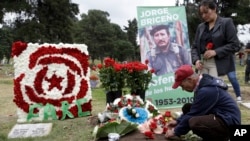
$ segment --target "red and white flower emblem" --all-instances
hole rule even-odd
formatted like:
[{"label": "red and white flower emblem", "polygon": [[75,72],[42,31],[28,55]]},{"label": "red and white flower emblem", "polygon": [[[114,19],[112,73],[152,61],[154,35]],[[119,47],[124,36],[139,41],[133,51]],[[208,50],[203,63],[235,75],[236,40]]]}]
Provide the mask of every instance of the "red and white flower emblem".
[{"label": "red and white flower emblem", "polygon": [[[14,80],[14,95],[15,93],[14,101],[22,113],[28,113],[31,105],[38,103],[44,106],[47,104],[53,105],[56,110],[56,114],[60,119],[62,116],[62,102],[66,102],[70,105],[68,111],[72,113],[74,117],[78,117],[79,106],[78,108],[76,104],[76,100],[84,98],[88,101],[81,104],[82,111],[91,111],[91,93],[88,80],[89,80],[89,72],[88,55],[87,46],[83,44],[40,44],[24,43],[19,41],[12,44],[12,56],[14,59],[15,79]],[[42,110],[36,109],[35,112],[39,113]]]}]

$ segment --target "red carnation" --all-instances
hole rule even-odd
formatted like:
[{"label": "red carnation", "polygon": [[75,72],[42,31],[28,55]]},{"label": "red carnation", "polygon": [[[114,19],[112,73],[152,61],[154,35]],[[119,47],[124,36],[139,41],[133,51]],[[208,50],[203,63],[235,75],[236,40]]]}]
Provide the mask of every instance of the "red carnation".
[{"label": "red carnation", "polygon": [[102,69],[103,65],[102,67],[102,64],[98,64],[97,67],[100,69]]}]

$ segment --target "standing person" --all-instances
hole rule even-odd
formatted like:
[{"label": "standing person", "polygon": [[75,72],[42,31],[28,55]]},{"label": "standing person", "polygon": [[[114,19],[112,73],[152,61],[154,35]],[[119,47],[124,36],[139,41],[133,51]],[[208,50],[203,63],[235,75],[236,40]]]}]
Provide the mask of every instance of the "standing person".
[{"label": "standing person", "polygon": [[249,84],[250,80],[250,43],[247,43],[245,51],[247,55],[246,61],[245,76],[245,84]]},{"label": "standing person", "polygon": [[191,64],[191,60],[189,56],[189,53],[186,48],[182,47],[175,43],[171,42],[171,36],[169,31],[169,27],[166,25],[158,25],[153,27],[153,28],[150,32],[151,37],[154,42],[155,46],[150,49],[148,53],[147,51],[146,59],[149,60],[149,67],[150,67],[154,69],[157,76],[173,72],[179,67],[184,64]]},{"label": "standing person", "polygon": [[237,79],[236,71],[232,71],[228,73],[227,76],[229,80],[233,87],[236,97],[237,102],[242,102],[241,91],[239,83]]},{"label": "standing person", "polygon": [[241,97],[239,84],[237,79],[235,69],[234,54],[241,49],[239,40],[237,36],[236,29],[231,18],[226,18],[220,17],[217,13],[217,6],[213,0],[203,0],[199,6],[199,11],[201,16],[204,21],[203,23],[199,24],[196,33],[193,45],[191,50],[192,62],[195,66],[197,70],[198,70],[202,73],[206,73],[216,77],[221,76],[227,75],[229,79],[233,86],[235,93],[237,97],[237,100],[241,101]]},{"label": "standing person", "polygon": [[[220,17],[217,13],[217,7],[213,0],[204,0],[200,3],[199,10],[200,14],[204,22],[199,25],[197,29],[193,45],[191,51],[192,61],[196,68],[202,72],[208,73],[214,76],[221,76],[225,75],[230,72],[235,71],[234,59],[233,55],[240,50],[240,44],[237,36],[235,27],[231,18],[226,18]],[[218,70],[212,73],[206,72],[206,70],[210,65]],[[212,48],[206,50],[206,46],[208,46],[212,44]],[[202,63],[202,56],[205,59]]]},{"label": "standing person", "polygon": [[175,71],[175,81],[172,87],[174,89],[180,86],[184,90],[190,92],[194,92],[194,100],[191,106],[189,111],[176,120],[170,121],[168,125],[169,126],[166,135],[167,138],[171,138],[175,136],[185,135],[190,129],[194,133],[203,138],[203,141],[228,141],[230,136],[229,131],[229,126],[241,124],[241,114],[239,108],[237,104],[229,94],[227,91],[228,88],[226,84],[220,79],[207,74],[196,74],[190,65],[183,65]]},{"label": "standing person", "polygon": [[239,56],[240,65],[243,66],[244,66],[244,52],[240,51],[235,55],[238,56]]}]

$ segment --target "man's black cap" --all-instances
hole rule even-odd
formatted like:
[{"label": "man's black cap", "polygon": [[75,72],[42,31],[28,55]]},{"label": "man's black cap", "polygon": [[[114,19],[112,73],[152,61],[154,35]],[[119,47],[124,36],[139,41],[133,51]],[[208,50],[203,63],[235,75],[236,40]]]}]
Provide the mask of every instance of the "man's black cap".
[{"label": "man's black cap", "polygon": [[154,26],[152,30],[151,29],[150,34],[152,37],[155,33],[156,32],[160,30],[165,29],[168,31],[168,26],[166,25],[156,25],[158,26]]}]

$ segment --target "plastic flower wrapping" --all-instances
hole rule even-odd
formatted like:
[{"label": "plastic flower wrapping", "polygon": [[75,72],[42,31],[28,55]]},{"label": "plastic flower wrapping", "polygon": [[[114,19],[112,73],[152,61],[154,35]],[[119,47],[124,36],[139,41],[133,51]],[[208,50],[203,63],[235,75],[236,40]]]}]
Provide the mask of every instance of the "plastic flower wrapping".
[{"label": "plastic flower wrapping", "polygon": [[155,117],[153,117],[148,120],[142,124],[138,126],[138,128],[140,131],[140,132],[144,134],[147,138],[154,139],[154,134],[165,134],[167,130],[168,130],[167,125],[169,121],[173,120],[173,118],[170,111],[166,111],[165,114],[160,114]]},{"label": "plastic flower wrapping", "polygon": [[133,95],[126,95],[119,98],[118,98],[112,103],[114,104],[108,104],[107,107],[107,111],[118,113],[120,119],[128,121],[134,123],[141,124],[145,122],[148,119],[159,114],[160,113],[156,107],[156,106],[151,103],[151,102],[147,100],[143,101],[140,97],[141,96]]},{"label": "plastic flower wrapping", "polygon": [[[93,136],[97,139],[100,138],[107,137],[108,133],[117,133],[121,136],[138,129],[138,125],[145,123],[148,120],[153,117],[160,114],[158,110],[151,102],[147,100],[143,101],[139,96],[127,94],[127,95],[120,97],[122,98],[117,98],[113,103],[109,104],[107,104],[107,106],[104,112],[98,114],[99,122],[100,120],[101,124],[96,126],[94,130]],[[118,133],[118,131],[111,130],[108,128],[115,128],[113,127],[114,125],[112,124],[117,124],[114,126],[126,126],[126,128],[131,130],[126,130],[122,133]]]}]

